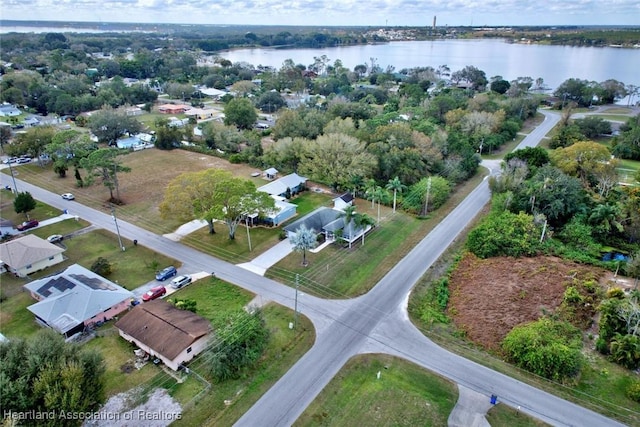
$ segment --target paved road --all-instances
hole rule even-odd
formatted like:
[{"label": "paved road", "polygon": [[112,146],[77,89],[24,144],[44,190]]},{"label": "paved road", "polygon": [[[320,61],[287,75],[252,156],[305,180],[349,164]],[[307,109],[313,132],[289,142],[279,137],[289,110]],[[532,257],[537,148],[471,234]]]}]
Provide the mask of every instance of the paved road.
[{"label": "paved road", "polygon": [[[422,335],[408,320],[406,306],[410,290],[488,201],[490,194],[486,179],[440,224],[420,243],[366,295],[350,300],[325,300],[308,295],[298,301],[298,309],[313,321],[318,337],[312,348],[237,422],[237,426],[288,426],[294,422],[350,357],[360,353],[381,352],[397,355],[434,371],[469,389],[485,395],[497,394],[501,401],[554,425],[563,426],[620,426],[621,424],[460,357],[439,347]],[[204,271],[215,271],[219,277],[278,303],[293,308],[295,291],[288,287],[197,251],[118,219],[120,233],[127,239],[138,239],[139,243],[183,262],[186,268]],[[69,204],[56,195],[21,181],[21,191],[30,191],[34,197],[55,207],[65,208],[98,226],[116,232],[112,216],[75,203]],[[557,121],[557,115],[545,112],[546,120],[524,140],[521,146],[535,146]],[[2,185],[6,185],[9,178],[3,174]]]}]

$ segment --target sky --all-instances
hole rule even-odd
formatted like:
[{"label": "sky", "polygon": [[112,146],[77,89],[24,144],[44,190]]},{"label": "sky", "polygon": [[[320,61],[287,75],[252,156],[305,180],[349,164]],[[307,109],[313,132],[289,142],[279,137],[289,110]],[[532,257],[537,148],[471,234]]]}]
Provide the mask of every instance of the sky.
[{"label": "sky", "polygon": [[602,25],[640,25],[640,0],[394,0],[43,0],[0,0],[0,18],[11,20],[118,22],[259,25],[368,26],[431,26],[436,15],[438,26]]}]

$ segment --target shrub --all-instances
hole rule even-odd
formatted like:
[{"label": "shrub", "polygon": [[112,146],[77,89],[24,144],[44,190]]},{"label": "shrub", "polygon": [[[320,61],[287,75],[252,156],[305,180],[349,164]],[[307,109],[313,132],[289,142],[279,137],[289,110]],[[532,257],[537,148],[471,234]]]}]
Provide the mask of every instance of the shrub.
[{"label": "shrub", "polygon": [[90,269],[93,272],[101,276],[105,277],[109,276],[112,272],[112,267],[109,261],[103,257],[99,257],[92,265]]},{"label": "shrub", "polygon": [[637,402],[640,402],[640,380],[634,380],[636,381],[632,381],[627,387],[626,390],[626,394],[628,398]]},{"label": "shrub", "polygon": [[532,216],[523,213],[515,214],[506,211],[490,215],[477,227],[470,232],[467,241],[467,246],[471,252],[480,258],[487,258],[501,255],[514,257],[535,255],[540,247],[539,240],[540,233],[539,228],[534,222]]},{"label": "shrub", "polygon": [[509,359],[518,366],[543,377],[557,381],[564,381],[576,377],[580,371],[582,363],[581,347],[582,343],[581,331],[567,322],[556,321],[546,318],[537,321],[515,327],[503,340],[502,346]]}]

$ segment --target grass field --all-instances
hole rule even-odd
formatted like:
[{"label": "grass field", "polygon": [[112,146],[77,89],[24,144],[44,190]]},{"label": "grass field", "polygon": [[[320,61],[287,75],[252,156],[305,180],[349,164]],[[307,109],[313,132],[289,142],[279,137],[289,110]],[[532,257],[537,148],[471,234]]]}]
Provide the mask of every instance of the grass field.
[{"label": "grass field", "polygon": [[[450,413],[456,403],[458,392],[454,384],[411,363],[386,355],[360,355],[350,360],[293,425],[298,427],[309,426],[381,426],[445,426]],[[380,379],[376,377],[380,371]]]}]

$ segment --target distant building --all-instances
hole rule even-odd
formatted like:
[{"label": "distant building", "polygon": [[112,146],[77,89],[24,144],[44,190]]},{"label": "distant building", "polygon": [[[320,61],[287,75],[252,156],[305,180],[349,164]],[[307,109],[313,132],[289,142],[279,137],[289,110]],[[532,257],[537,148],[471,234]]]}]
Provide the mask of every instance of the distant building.
[{"label": "distant building", "polygon": [[11,117],[18,116],[23,113],[20,110],[14,106],[10,104],[4,104],[0,105],[0,116],[3,117]]}]

